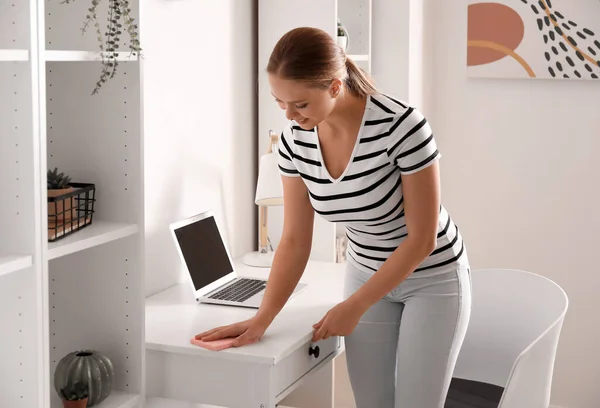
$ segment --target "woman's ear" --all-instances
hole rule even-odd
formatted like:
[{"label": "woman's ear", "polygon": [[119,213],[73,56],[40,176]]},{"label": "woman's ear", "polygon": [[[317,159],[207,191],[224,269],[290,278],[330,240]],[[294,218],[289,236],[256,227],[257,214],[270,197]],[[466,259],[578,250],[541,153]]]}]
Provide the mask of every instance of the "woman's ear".
[{"label": "woman's ear", "polygon": [[330,93],[333,98],[336,98],[341,92],[343,87],[343,83],[341,79],[337,78],[332,80],[332,82],[330,86]]}]

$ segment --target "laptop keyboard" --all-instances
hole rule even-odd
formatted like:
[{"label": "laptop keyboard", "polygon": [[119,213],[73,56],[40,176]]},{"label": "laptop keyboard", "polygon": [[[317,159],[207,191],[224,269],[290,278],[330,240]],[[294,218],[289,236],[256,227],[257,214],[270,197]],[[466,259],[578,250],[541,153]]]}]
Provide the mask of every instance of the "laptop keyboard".
[{"label": "laptop keyboard", "polygon": [[239,302],[243,302],[262,290],[266,287],[266,282],[263,280],[259,280],[247,278],[238,278],[234,283],[208,297],[211,299]]}]

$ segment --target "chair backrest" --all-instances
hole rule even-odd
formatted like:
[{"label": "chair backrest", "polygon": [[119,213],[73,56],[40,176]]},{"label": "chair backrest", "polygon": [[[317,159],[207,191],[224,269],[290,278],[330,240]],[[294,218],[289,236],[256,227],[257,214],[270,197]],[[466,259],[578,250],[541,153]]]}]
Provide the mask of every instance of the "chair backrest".
[{"label": "chair backrest", "polygon": [[[520,386],[526,384],[529,388],[527,393],[538,393],[537,401],[548,399],[556,349],[561,328],[568,305],[568,299],[565,293],[557,284],[542,276],[520,270],[489,269],[472,271],[473,294],[471,319],[454,373],[454,377],[486,382],[506,388],[503,398],[505,403],[501,407],[511,407],[510,400],[520,399],[522,391]],[[537,407],[538,403],[524,404],[519,400],[520,406]]]}]

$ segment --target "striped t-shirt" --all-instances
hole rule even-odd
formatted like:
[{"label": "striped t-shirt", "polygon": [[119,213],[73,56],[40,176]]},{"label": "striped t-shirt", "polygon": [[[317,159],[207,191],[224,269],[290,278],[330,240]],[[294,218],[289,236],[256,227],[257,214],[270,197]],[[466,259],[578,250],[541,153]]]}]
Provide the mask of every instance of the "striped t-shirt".
[{"label": "striped t-shirt", "polygon": [[[291,121],[281,134],[279,146],[279,172],[285,176],[302,177],[308,189],[312,206],[317,214],[330,222],[345,222],[348,241],[347,262],[367,273],[374,274],[408,234],[404,212],[401,175],[414,173],[434,163],[440,156],[431,128],[422,113],[410,105],[382,94],[369,96],[358,136],[349,163],[341,176],[336,179],[330,176],[324,164],[319,142],[317,129],[303,130],[295,121]],[[440,272],[448,271],[468,262],[466,252],[461,235],[445,208],[440,205],[437,246],[415,271]]]}]

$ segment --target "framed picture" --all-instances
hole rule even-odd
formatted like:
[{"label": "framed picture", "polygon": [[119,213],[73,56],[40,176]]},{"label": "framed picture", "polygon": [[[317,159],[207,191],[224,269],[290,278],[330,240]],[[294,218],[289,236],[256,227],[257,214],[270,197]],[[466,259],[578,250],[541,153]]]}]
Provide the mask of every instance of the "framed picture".
[{"label": "framed picture", "polygon": [[467,55],[467,69],[469,77],[497,78],[531,78],[556,79],[596,80],[600,78],[600,0],[507,0],[491,1],[469,0],[468,6]]}]

